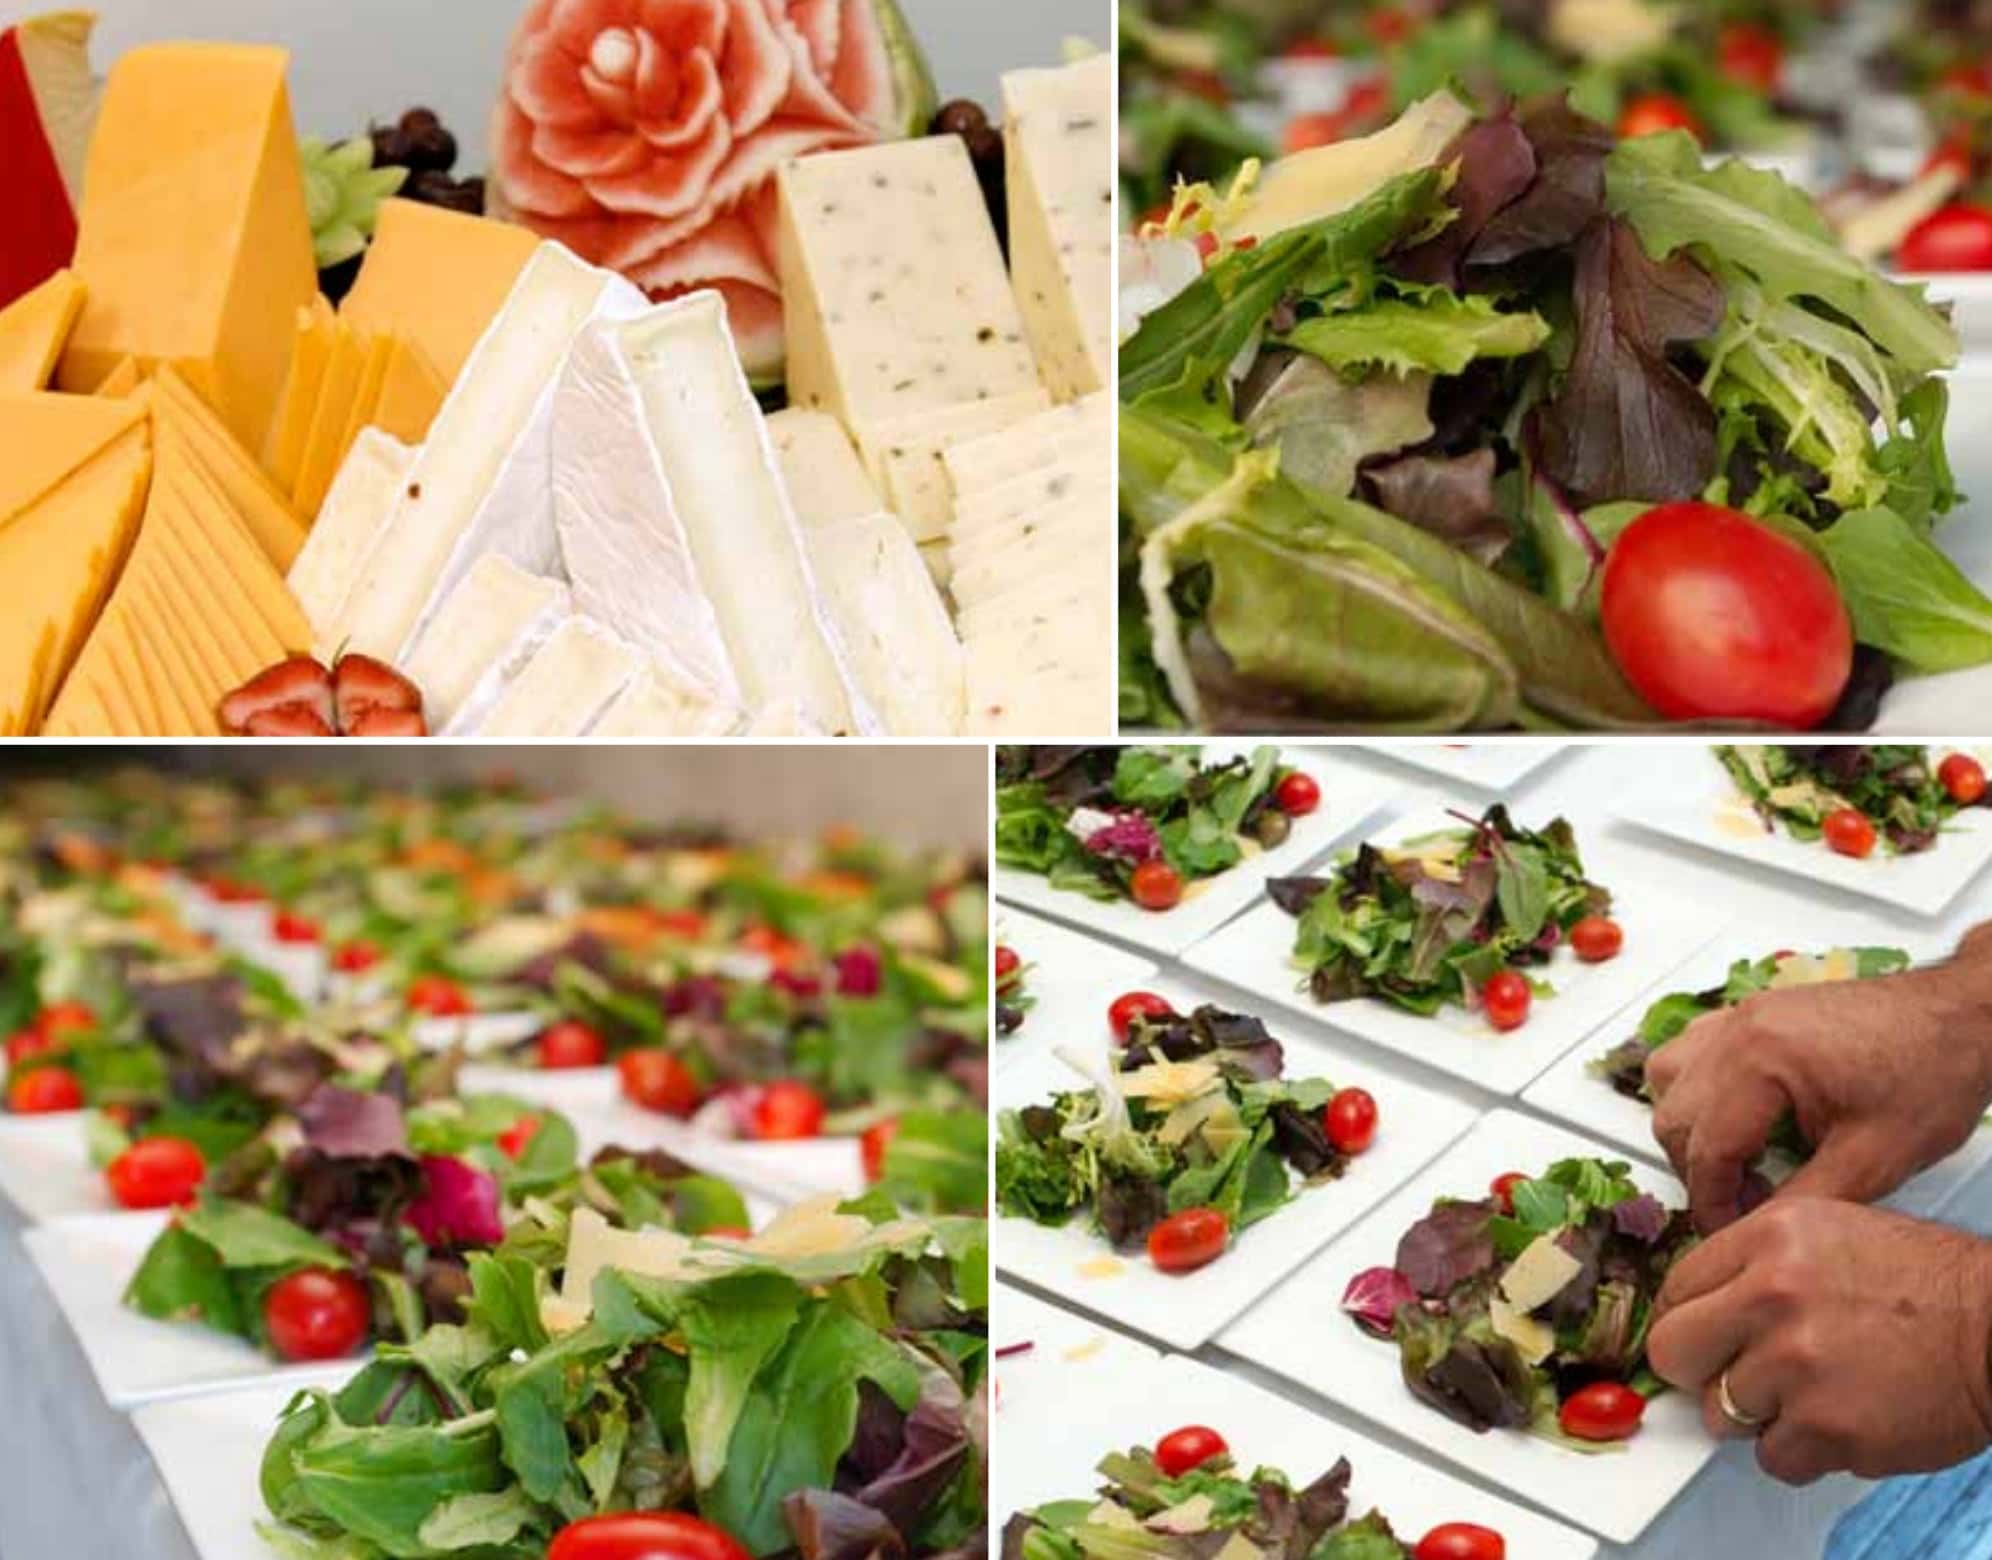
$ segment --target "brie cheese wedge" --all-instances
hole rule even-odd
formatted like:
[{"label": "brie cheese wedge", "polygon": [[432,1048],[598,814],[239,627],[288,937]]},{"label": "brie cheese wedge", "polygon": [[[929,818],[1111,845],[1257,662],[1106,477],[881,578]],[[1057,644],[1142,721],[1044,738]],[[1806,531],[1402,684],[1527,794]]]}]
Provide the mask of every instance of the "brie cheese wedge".
[{"label": "brie cheese wedge", "polygon": [[821,527],[808,533],[809,547],[827,602],[850,657],[854,676],[891,736],[938,736],[959,734],[964,714],[965,676],[963,653],[943,600],[917,550],[896,517],[883,512]]},{"label": "brie cheese wedge", "polygon": [[384,526],[419,452],[371,425],[360,429],[290,570],[287,582],[312,628],[317,652],[322,657],[334,656],[347,637],[342,612],[353,581],[380,530]]},{"label": "brie cheese wedge", "polygon": [[520,672],[473,733],[484,739],[576,738],[586,735],[644,667],[643,658],[632,648],[586,617],[575,615],[565,619]]},{"label": "brie cheese wedge", "polygon": [[493,705],[542,644],[572,612],[571,592],[560,582],[533,575],[499,554],[479,559],[443,603],[405,672],[422,692],[431,730],[448,734],[461,721],[472,724]]},{"label": "brie cheese wedge", "polygon": [[739,729],[739,711],[686,698],[673,681],[653,666],[641,670],[586,735],[600,740],[642,740],[683,737],[725,737]]}]

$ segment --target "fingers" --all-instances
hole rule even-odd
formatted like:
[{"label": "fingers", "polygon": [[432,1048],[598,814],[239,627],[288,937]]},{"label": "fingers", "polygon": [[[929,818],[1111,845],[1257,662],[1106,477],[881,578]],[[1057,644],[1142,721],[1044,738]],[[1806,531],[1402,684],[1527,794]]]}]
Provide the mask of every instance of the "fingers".
[{"label": "fingers", "polygon": [[1748,1232],[1732,1227],[1702,1241],[1673,1263],[1666,1275],[1656,1302],[1656,1319],[1669,1311],[1716,1293],[1742,1274],[1747,1268],[1754,1243]]},{"label": "fingers", "polygon": [[1826,1439],[1807,1430],[1795,1421],[1791,1423],[1773,1423],[1758,1439],[1757,1457],[1760,1467],[1771,1477],[1794,1487],[1807,1486],[1834,1470],[1837,1465],[1831,1445]]},{"label": "fingers", "polygon": [[1648,1341],[1648,1362],[1660,1377],[1675,1386],[1692,1392],[1712,1383],[1742,1352],[1755,1336],[1756,1322],[1729,1296],[1719,1293],[1670,1309],[1653,1324]]},{"label": "fingers", "polygon": [[[1718,1440],[1753,1439],[1761,1437],[1779,1418],[1779,1410],[1768,1389],[1756,1379],[1751,1353],[1726,1366],[1730,1400],[1726,1408],[1722,1400],[1722,1372],[1704,1387],[1700,1396],[1705,1429]],[[1728,1408],[1733,1408],[1743,1419],[1757,1421],[1746,1425],[1729,1415]]]},{"label": "fingers", "polygon": [[1775,1195],[1788,1199],[1807,1197],[1869,1204],[1895,1190],[1914,1167],[1901,1164],[1892,1134],[1850,1125],[1827,1135],[1811,1159],[1786,1180]]},{"label": "fingers", "polygon": [[1686,1146],[1681,1170],[1697,1225],[1705,1231],[1721,1230],[1740,1216],[1739,1200],[1746,1174],[1766,1149],[1771,1133],[1791,1105],[1783,1089],[1771,1079],[1755,1074],[1727,1078],[1727,1087],[1702,1099],[1692,1120],[1686,1123]]}]

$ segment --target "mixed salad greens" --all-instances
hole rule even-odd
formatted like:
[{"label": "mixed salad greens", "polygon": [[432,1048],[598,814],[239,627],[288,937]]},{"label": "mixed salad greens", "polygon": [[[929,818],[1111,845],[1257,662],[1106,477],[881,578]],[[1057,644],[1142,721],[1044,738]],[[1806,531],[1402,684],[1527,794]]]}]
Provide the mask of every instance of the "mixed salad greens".
[{"label": "mixed salad greens", "polygon": [[1158,1269],[1186,1272],[1219,1257],[1238,1233],[1282,1209],[1303,1189],[1337,1179],[1374,1138],[1378,1113],[1373,1099],[1362,1089],[1339,1089],[1327,1079],[1286,1079],[1284,1049],[1259,1019],[1206,1004],[1183,1016],[1152,997],[1127,1019],[1123,1047],[1108,1059],[1104,1076],[1069,1052],[1058,1053],[1093,1085],[1055,1095],[1049,1103],[1001,1112],[995,1165],[997,1206],[1002,1213],[1060,1227],[1081,1214],[1116,1250],[1146,1249]]},{"label": "mixed salad greens", "polygon": [[1560,818],[1536,832],[1516,825],[1503,805],[1494,805],[1478,820],[1462,816],[1463,827],[1409,839],[1389,848],[1366,843],[1341,859],[1329,876],[1274,879],[1267,887],[1272,900],[1297,921],[1293,958],[1315,1000],[1326,1003],[1376,996],[1414,1013],[1430,1016],[1448,1004],[1481,1008],[1498,1028],[1513,1028],[1525,1021],[1532,996],[1553,990],[1525,972],[1544,967],[1567,940],[1587,962],[1615,957],[1623,942],[1619,926],[1609,919],[1611,892],[1586,878],[1573,829]]},{"label": "mixed salad greens", "polygon": [[988,1245],[983,1221],[906,1219],[876,1194],[857,1204],[803,1204],[747,1242],[613,1231],[594,1210],[534,1207],[494,1250],[471,1257],[461,1321],[433,1327],[415,1344],[388,1345],[340,1391],[300,1393],[264,1453],[265,1535],[281,1554],[330,1560],[427,1560],[470,1553],[491,1560],[542,1560],[550,1542],[619,1514],[625,1531],[716,1558],[794,1554],[806,1560],[889,1553],[967,1560],[986,1551]]},{"label": "mixed salad greens", "polygon": [[1599,1450],[1635,1435],[1646,1401],[1664,1387],[1645,1365],[1644,1346],[1655,1300],[1667,1272],[1695,1241],[1688,1215],[1639,1190],[1624,1162],[1568,1158],[1536,1177],[1503,1175],[1480,1200],[1442,1200],[1400,1240],[1394,1266],[1361,1272],[1348,1286],[1342,1306],[1362,1330],[1399,1347],[1406,1386],[1420,1400],[1474,1431],[1519,1427],[1579,1450]]},{"label": "mixed salad greens", "polygon": [[1398,1536],[1380,1510],[1351,1518],[1349,1493],[1354,1471],[1345,1457],[1308,1485],[1298,1487],[1281,1470],[1260,1466],[1247,1475],[1234,1460],[1223,1437],[1207,1426],[1187,1426],[1160,1439],[1153,1450],[1140,1446],[1105,1456],[1096,1469],[1105,1481],[1096,1498],[1053,1502],[1009,1517],[1003,1536],[1003,1560],[1127,1560],[1137,1554],[1157,1560],[1205,1560],[1220,1552],[1236,1560],[1421,1560],[1451,1556],[1458,1560],[1503,1560],[1506,1545],[1494,1531],[1470,1524],[1445,1523],[1414,1544]]},{"label": "mixed salad greens", "polygon": [[1947,823],[1964,808],[1983,805],[1987,783],[1983,767],[1967,754],[1951,754],[1935,765],[1927,748],[1909,745],[1736,745],[1717,747],[1716,755],[1769,833],[1780,828],[1799,841],[1824,841],[1837,853],[1857,857],[1870,856],[1878,840],[1893,854],[1919,853],[1934,848]]},{"label": "mixed salad greens", "polygon": [[1992,661],[1992,603],[1942,553],[1937,524],[1959,501],[1942,441],[1957,335],[1919,290],[1887,280],[1841,249],[1811,199],[1774,174],[1734,160],[1709,165],[1684,131],[1621,140],[1558,94],[1479,114],[1438,90],[1380,132],[1180,191],[1168,219],[1125,242],[1124,294],[1142,320],[1122,348],[1123,722],[1226,730],[1427,731],[1721,722],[1864,730],[1893,680]]},{"label": "mixed salad greens", "polygon": [[1019,1029],[1036,999],[1027,986],[1028,968],[1014,948],[999,943],[994,950],[996,1029],[999,1037],[1008,1036]]},{"label": "mixed salad greens", "polygon": [[1315,780],[1281,761],[1278,749],[1266,745],[1228,761],[1210,762],[1196,746],[1016,747],[996,749],[996,854],[999,864],[1046,876],[1053,886],[1105,901],[1129,899],[1147,909],[1163,912],[1181,902],[1191,884],[1224,873],[1251,854],[1285,844],[1295,819],[1315,811],[1322,799]]}]

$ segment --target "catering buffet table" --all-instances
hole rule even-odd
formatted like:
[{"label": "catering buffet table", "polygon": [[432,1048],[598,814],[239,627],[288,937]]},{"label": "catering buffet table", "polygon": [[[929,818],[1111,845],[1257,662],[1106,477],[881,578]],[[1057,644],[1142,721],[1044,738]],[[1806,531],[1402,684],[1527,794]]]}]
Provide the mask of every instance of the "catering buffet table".
[{"label": "catering buffet table", "polygon": [[[1326,813],[1340,794],[1354,799],[1343,838],[1391,839],[1390,822],[1443,797],[1470,813],[1499,797],[1531,828],[1561,814],[1573,822],[1590,871],[1628,907],[1660,893],[1698,908],[1714,938],[1697,970],[1731,943],[1820,949],[1825,929],[1934,956],[1992,911],[1982,845],[1947,838],[1937,847],[1978,853],[1969,885],[1936,914],[1920,915],[1740,861],[1714,827],[1702,848],[1640,828],[1632,819],[1693,831],[1700,798],[1723,789],[1715,760],[1700,746],[1612,745],[1500,757],[1498,748],[1420,747],[1417,768],[1358,750],[1339,749],[1321,776]],[[1111,999],[1130,985],[1172,993],[1179,1011],[1199,996],[1265,1017],[1275,1036],[1305,1042],[1380,1080],[1374,1087],[1389,1131],[1392,1082],[1464,1108],[1468,1122],[1500,1107],[1547,1124],[1545,1084],[1490,1090],[1350,1036],[1333,1008],[1311,1021],[1250,997],[1267,991],[1237,922],[1179,959],[1151,949],[1126,949],[1152,971],[1119,959],[1087,982],[1082,928],[1056,928],[1002,900],[1030,885],[999,870],[996,934],[1032,968],[1034,938],[1047,948],[1038,1002],[1007,1046],[1087,1048]],[[999,1271],[1016,1302],[997,1311],[997,1347],[1015,1350],[999,1373],[998,1445],[1032,1444],[1074,1413],[1123,1353],[1180,1355],[1115,1316],[1132,1306],[1108,1279],[1089,1289],[1044,1266],[1027,1273],[1001,1220],[995,1237]],[[1702,1560],[1711,1555],[1819,1556],[1836,1520],[1871,1487],[1845,1476],[1796,1492],[1761,1477],[1748,1445],[1723,1447],[1637,1536],[1618,1544],[1587,1535],[1612,1560]],[[1347,1408],[1335,1380],[1297,1382],[1244,1359],[1236,1343],[1253,1339],[1251,1311],[1187,1357],[1308,1411],[1315,1429],[1307,1445],[1279,1435],[1272,1452],[1239,1450],[1275,1462],[1297,1479],[1310,1478],[1346,1450],[1362,1479],[1365,1443],[1385,1445],[1453,1478],[1579,1526],[1561,1502],[1599,1464],[1572,1458],[1567,1478],[1537,1489],[1491,1483],[1446,1463],[1419,1437],[1398,1434]],[[1992,1226],[1992,1188],[1983,1141],[1903,1194],[1906,1207],[1962,1226]],[[1314,1303],[1307,1325],[1354,1331],[1336,1308],[1343,1282],[1332,1243],[1302,1271]],[[1044,1077],[1027,1048],[997,1061],[994,1106],[1018,1106],[1038,1097]],[[998,1459],[992,1507],[999,1521],[1016,1506],[1046,1499],[1024,1455]],[[1666,979],[1567,1052],[1589,1057],[1625,1037],[1648,997],[1696,982]],[[1061,1442],[1067,1494],[1084,1493],[1083,1463],[1113,1448]],[[1491,788],[1446,778],[1528,767],[1525,778]],[[1155,1403],[1146,1433],[1158,1436],[1184,1417],[1167,1401]],[[1385,779],[1388,801],[1362,821],[1370,780]],[[1191,965],[1226,967],[1238,985],[1202,975]],[[1032,1371],[1052,1371],[1052,1390],[1036,1391]],[[1060,910],[1081,920],[1095,913],[1076,900]],[[1282,859],[1279,871],[1299,874],[1311,863]],[[1069,1297],[1076,1287],[1094,1314],[1082,1315]],[[1060,1300],[1033,1278],[1067,1291]],[[1318,1194],[1331,1200],[1345,1182]],[[1285,757],[1316,762],[1292,748]]]}]

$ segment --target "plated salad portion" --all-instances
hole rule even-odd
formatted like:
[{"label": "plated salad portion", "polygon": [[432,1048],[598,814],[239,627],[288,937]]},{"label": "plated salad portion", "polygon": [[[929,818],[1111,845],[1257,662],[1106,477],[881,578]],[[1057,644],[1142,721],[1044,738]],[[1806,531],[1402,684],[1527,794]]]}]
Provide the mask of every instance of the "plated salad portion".
[{"label": "plated salad portion", "polygon": [[1079,1216],[1118,1251],[1141,1250],[1163,1272],[1187,1273],[1218,1259],[1245,1229],[1272,1215],[1307,1190],[1339,1177],[1375,1141],[1378,1103],[1362,1088],[1337,1089],[1328,1079],[1287,1079],[1283,1047],[1259,1019],[1205,1004],[1186,1016],[1152,993],[1130,993],[1113,1004],[1112,1019],[1120,1045],[1099,1075],[1067,1052],[1060,1055],[1095,1081],[1043,1103],[1001,1112],[996,1157],[996,1202],[1001,1213],[1059,1227]]},{"label": "plated salad portion", "polygon": [[1320,807],[1321,789],[1312,777],[1281,762],[1277,748],[1264,746],[1225,762],[1209,762],[1196,746],[1014,747],[997,748],[995,841],[998,864],[1045,876],[1053,886],[1104,901],[1130,901],[1151,912],[1172,910],[1199,886],[1254,855],[1286,843],[1295,821]]},{"label": "plated salad portion", "polygon": [[1992,661],[1992,602],[1943,553],[1938,522],[1960,502],[1945,453],[1946,372],[1959,357],[1957,334],[1919,289],[1888,280],[1842,249],[1811,199],[1773,173],[1733,160],[1710,165],[1685,131],[1621,139],[1557,94],[1482,113],[1437,90],[1382,131],[1180,191],[1170,215],[1127,242],[1125,295],[1142,319],[1121,350],[1124,722],[1233,731],[1435,731],[1756,723],[1792,729],[1866,730],[1895,680]]},{"label": "plated salad portion", "polygon": [[1247,1473],[1235,1462],[1224,1436],[1210,1427],[1191,1424],[1161,1437],[1152,1449],[1141,1445],[1106,1456],[1096,1467],[1105,1482],[1095,1497],[1054,1502],[1010,1516],[1003,1535],[1004,1560],[1123,1560],[1135,1552],[1159,1560],[1203,1560],[1216,1553],[1239,1560],[1507,1560],[1506,1540],[1495,1530],[1471,1523],[1443,1523],[1413,1543],[1397,1534],[1382,1511],[1352,1517],[1348,1490],[1354,1471],[1345,1457],[1305,1486],[1297,1486],[1283,1471],[1261,1466]]},{"label": "plated salad portion", "polygon": [[1953,753],[1934,765],[1928,748],[1906,745],[1738,745],[1717,747],[1715,753],[1764,828],[1804,842],[1823,841],[1838,854],[1858,858],[1871,856],[1879,843],[1890,855],[1919,853],[1934,848],[1947,823],[1963,809],[1984,805],[1988,784],[1983,766],[1967,754]]},{"label": "plated salad portion", "polygon": [[1275,879],[1268,894],[1295,921],[1294,964],[1305,972],[1307,990],[1322,1004],[1373,996],[1427,1017],[1450,1005],[1480,1010],[1496,1030],[1514,1030],[1526,1023],[1535,997],[1553,995],[1553,988],[1538,973],[1566,943],[1585,962],[1607,962],[1623,949],[1624,931],[1610,916],[1612,893],[1586,877],[1573,828],[1560,818],[1538,831],[1516,825],[1502,804],[1476,819],[1461,814],[1462,827],[1383,846],[1365,843],[1339,861],[1330,876]]},{"label": "plated salad portion", "polygon": [[1420,1400],[1471,1430],[1522,1429],[1584,1452],[1609,1448],[1637,1434],[1646,1402],[1664,1387],[1645,1365],[1644,1346],[1654,1303],[1668,1269],[1695,1241],[1688,1215],[1641,1191],[1625,1163],[1568,1158],[1538,1176],[1504,1173],[1477,1199],[1442,1199],[1401,1238],[1393,1266],[1356,1274],[1341,1303],[1357,1327],[1400,1350],[1406,1387]]},{"label": "plated salad portion", "polygon": [[987,1236],[982,1221],[907,1219],[876,1197],[838,1208],[827,1200],[789,1210],[752,1241],[703,1240],[666,1231],[616,1232],[592,1209],[579,1209],[565,1228],[536,1234],[532,1255],[507,1247],[472,1259],[462,1322],[436,1327],[414,1346],[386,1347],[340,1391],[301,1393],[275,1431],[261,1469],[267,1536],[286,1554],[434,1557],[464,1553],[518,1560],[668,1553],[732,1560],[786,1553],[813,1560],[858,1554],[948,1555],[976,1551],[986,1523]]}]

